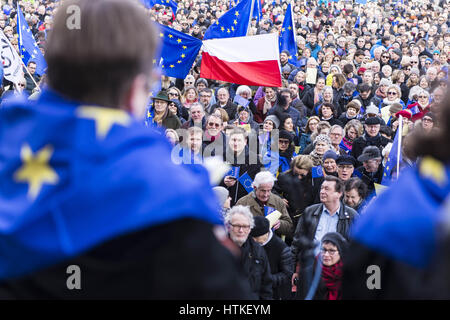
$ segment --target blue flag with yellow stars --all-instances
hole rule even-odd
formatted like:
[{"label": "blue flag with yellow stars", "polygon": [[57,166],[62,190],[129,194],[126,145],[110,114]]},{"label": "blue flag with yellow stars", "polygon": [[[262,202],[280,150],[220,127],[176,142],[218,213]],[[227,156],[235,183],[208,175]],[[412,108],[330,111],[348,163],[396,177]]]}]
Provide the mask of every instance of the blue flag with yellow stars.
[{"label": "blue flag with yellow stars", "polygon": [[202,45],[202,41],[187,34],[178,31],[169,27],[159,24],[158,25],[160,29],[159,36],[162,42],[160,59],[156,58],[152,61],[156,66],[158,63],[161,69],[161,73],[167,76],[183,79],[187,76],[195,60]]},{"label": "blue flag with yellow stars", "polygon": [[430,157],[425,157],[418,163],[417,167],[406,168],[397,181],[393,182],[391,186],[383,192],[366,208],[365,213],[358,218],[352,228],[351,237],[359,243],[374,251],[392,259],[420,268],[426,267],[438,252],[438,226],[443,221],[442,207],[450,192],[450,164],[445,164]]},{"label": "blue flag with yellow stars", "polygon": [[298,59],[297,46],[295,35],[295,28],[292,11],[292,7],[290,2],[287,8],[279,38],[280,43],[279,44],[280,52],[285,50],[289,51],[290,55],[289,62],[297,66],[299,65]]},{"label": "blue flag with yellow stars", "polygon": [[173,0],[141,0],[141,1],[146,7],[151,8],[157,4],[170,7],[174,15],[176,14],[177,10],[177,3]]},{"label": "blue flag with yellow stars", "polygon": [[401,130],[397,130],[393,143],[391,150],[390,150],[388,158],[384,169],[383,176],[381,183],[382,185],[387,186],[389,185],[393,177],[394,171],[397,167],[397,162],[401,163],[402,161],[402,153],[400,150],[400,158],[398,162],[398,151],[399,147],[402,148],[399,145],[399,135],[401,134]]},{"label": "blue flag with yellow stars", "polygon": [[44,268],[78,256],[116,237],[157,225],[188,217],[222,225],[219,211],[206,169],[200,166],[176,165],[171,160],[171,144],[155,129],[145,127],[141,120],[135,119],[123,110],[79,104],[65,99],[54,91],[45,88],[37,101],[20,102],[12,101],[0,110],[0,280],[27,275]]},{"label": "blue flag with yellow stars", "polygon": [[255,0],[253,12],[252,18],[255,18],[257,22],[258,23],[259,23],[262,15],[262,8],[261,1],[259,0]]},{"label": "blue flag with yellow stars", "polygon": [[22,60],[26,66],[28,62],[32,61],[36,62],[36,74],[41,76],[45,73],[47,66],[46,62],[42,53],[34,38],[31,30],[28,25],[22,12],[18,4],[17,11],[17,28],[19,49],[21,56]]},{"label": "blue flag with yellow stars", "polygon": [[254,5],[254,0],[242,0],[234,7],[229,10],[224,14],[214,23],[206,30],[203,40],[219,38],[241,37],[247,35],[247,31],[252,17]]},{"label": "blue flag with yellow stars", "polygon": [[246,193],[251,193],[253,190],[253,186],[252,188],[253,181],[247,172],[245,172],[238,180],[245,189],[248,192]]}]

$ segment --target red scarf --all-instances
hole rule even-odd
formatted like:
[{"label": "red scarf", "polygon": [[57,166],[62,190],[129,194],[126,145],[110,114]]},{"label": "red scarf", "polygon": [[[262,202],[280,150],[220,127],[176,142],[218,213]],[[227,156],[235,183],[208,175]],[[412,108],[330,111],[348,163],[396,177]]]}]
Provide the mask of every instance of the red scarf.
[{"label": "red scarf", "polygon": [[322,280],[325,284],[328,292],[327,296],[327,300],[338,300],[342,299],[341,294],[342,277],[343,273],[342,268],[343,264],[341,259],[339,262],[332,266],[328,267],[323,265],[322,268]]}]

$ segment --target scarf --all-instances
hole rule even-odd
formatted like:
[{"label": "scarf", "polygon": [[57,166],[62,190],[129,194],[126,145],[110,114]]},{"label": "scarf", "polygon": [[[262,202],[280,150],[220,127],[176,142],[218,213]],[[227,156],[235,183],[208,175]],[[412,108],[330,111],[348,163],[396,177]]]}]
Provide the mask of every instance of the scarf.
[{"label": "scarf", "polygon": [[314,149],[309,155],[310,156],[312,161],[313,161],[314,166],[317,166],[322,165],[323,160],[322,162],[323,155],[318,155]]},{"label": "scarf", "polygon": [[351,141],[346,137],[345,136],[342,140],[340,145],[342,149],[344,149],[347,153],[351,152],[352,148],[352,145],[353,141]]},{"label": "scarf", "polygon": [[273,104],[276,100],[276,95],[270,100],[268,100],[266,95],[264,98],[264,103],[263,110],[263,114],[265,114],[269,111],[268,110],[272,108]]},{"label": "scarf", "polygon": [[375,93],[375,95],[382,98],[383,99],[387,98],[386,97],[386,94],[381,91],[380,88],[378,88]]},{"label": "scarf", "polygon": [[343,264],[341,259],[339,262],[332,266],[322,266],[322,274],[321,278],[327,289],[327,300],[338,300],[342,299],[341,294],[342,277],[343,273],[342,268]]},{"label": "scarf", "polygon": [[400,103],[400,99],[399,98],[394,100],[395,101],[389,101],[386,97],[384,100],[383,98],[383,103],[386,105],[390,105],[394,103]]}]

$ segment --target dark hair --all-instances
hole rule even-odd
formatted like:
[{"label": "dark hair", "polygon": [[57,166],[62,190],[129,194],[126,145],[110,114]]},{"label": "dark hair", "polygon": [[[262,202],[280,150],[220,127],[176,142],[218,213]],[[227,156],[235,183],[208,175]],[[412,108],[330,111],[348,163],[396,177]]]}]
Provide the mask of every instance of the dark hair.
[{"label": "dark hair", "polygon": [[367,186],[360,178],[354,177],[355,178],[351,178],[345,182],[345,191],[348,192],[354,189],[357,191],[361,199],[363,199],[366,197],[367,193]]},{"label": "dark hair", "polygon": [[[54,25],[46,44],[46,59],[48,66],[47,74],[49,86],[68,98],[87,104],[94,104],[117,108],[122,104],[126,94],[135,78],[139,75],[144,75],[149,83],[154,53],[157,43],[156,29],[153,24],[137,2],[118,0],[69,0],[62,3],[54,18]],[[80,10],[81,17],[80,28],[68,29],[67,24],[67,8],[75,4]],[[135,32],[138,27],[140,32]],[[119,30],[114,26],[120,26]]]},{"label": "dark hair", "polygon": [[370,93],[372,89],[370,85],[366,83],[361,83],[363,84],[360,84],[358,90],[361,94],[363,92],[367,92],[369,91]]},{"label": "dark hair", "polygon": [[346,74],[352,73],[354,72],[354,68],[352,64],[347,64],[345,65],[344,65],[343,69],[343,73]]},{"label": "dark hair", "polygon": [[365,54],[363,50],[359,49],[357,49],[354,55],[355,56],[361,56],[361,55],[365,56]]},{"label": "dark hair", "polygon": [[389,126],[383,125],[381,127],[380,125],[380,129],[379,132],[384,134],[391,138],[392,138],[393,135],[393,131]]},{"label": "dark hair", "polygon": [[334,105],[334,104],[326,102],[324,102],[319,108],[318,112],[321,117],[322,115],[322,109],[323,107],[327,107],[331,109],[334,117],[336,117],[337,113],[336,109]]},{"label": "dark hair", "polygon": [[335,182],[335,191],[339,193],[343,193],[344,191],[344,182],[338,177],[333,176],[331,175],[327,175],[324,179],[324,181]]}]

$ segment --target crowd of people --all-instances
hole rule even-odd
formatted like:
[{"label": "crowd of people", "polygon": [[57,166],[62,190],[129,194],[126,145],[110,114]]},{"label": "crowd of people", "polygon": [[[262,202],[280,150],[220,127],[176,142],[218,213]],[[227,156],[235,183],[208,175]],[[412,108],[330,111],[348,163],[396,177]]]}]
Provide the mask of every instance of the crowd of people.
[{"label": "crowd of people", "polygon": [[[279,53],[283,87],[256,87],[200,78],[201,58],[199,54],[185,80],[161,76],[161,90],[151,95],[146,118],[147,126],[160,128],[172,145],[172,160],[188,164],[199,164],[209,157],[219,157],[232,168],[221,180],[214,190],[222,208],[222,218],[230,239],[240,249],[240,261],[248,279],[253,299],[304,299],[311,283],[306,271],[321,263],[321,278],[314,299],[342,300],[343,269],[353,225],[377,197],[376,186],[397,178],[395,168],[386,168],[395,135],[402,135],[400,171],[414,167],[419,159],[407,149],[418,134],[433,136],[440,128],[443,111],[442,103],[447,92],[450,52],[449,1],[403,1],[389,0],[357,5],[350,1],[293,1],[293,14],[296,31],[297,55],[292,57],[287,50]],[[169,7],[157,4],[145,11],[151,19],[202,40],[207,28],[232,6],[231,1],[181,0],[175,14]],[[52,17],[58,1],[19,1],[39,46],[44,53],[47,34],[52,30]],[[280,33],[288,2],[278,0],[262,2],[261,19],[252,18],[248,34]],[[15,1],[2,1],[3,12],[0,18],[0,27],[17,50],[17,35],[15,31]],[[30,96],[36,89],[33,80],[35,65],[30,61],[23,80],[16,85],[3,81],[3,98],[24,91]],[[35,81],[44,88],[46,80],[36,76]],[[276,221],[265,218],[274,213],[280,214]]]}]

